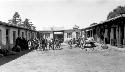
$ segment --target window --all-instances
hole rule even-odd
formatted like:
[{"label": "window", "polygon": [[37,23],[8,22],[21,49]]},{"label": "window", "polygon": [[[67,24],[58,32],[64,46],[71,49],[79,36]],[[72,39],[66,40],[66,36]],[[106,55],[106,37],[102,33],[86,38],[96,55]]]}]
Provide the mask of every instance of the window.
[{"label": "window", "polygon": [[68,33],[67,34],[67,38],[72,38],[72,32]]}]

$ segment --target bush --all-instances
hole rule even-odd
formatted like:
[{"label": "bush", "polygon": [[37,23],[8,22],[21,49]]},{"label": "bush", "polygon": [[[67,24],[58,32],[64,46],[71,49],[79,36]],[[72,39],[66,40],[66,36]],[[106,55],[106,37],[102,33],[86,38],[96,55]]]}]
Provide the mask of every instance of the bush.
[{"label": "bush", "polygon": [[21,47],[18,45],[17,45],[13,47],[12,50],[12,51],[19,52],[21,51]]},{"label": "bush", "polygon": [[5,57],[9,51],[10,50],[4,49],[0,49],[0,54],[3,54]]}]

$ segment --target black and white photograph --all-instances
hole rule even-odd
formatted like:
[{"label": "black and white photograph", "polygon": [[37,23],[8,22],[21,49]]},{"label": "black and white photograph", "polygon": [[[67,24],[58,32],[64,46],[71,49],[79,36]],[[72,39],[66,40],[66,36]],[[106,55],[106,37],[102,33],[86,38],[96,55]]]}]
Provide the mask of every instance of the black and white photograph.
[{"label": "black and white photograph", "polygon": [[125,72],[125,16],[125,0],[0,0],[0,72]]}]

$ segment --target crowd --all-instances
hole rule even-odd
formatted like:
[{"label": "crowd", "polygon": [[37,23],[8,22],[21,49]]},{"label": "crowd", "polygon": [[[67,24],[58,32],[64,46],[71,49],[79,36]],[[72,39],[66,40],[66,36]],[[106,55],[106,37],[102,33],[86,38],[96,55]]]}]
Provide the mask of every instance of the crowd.
[{"label": "crowd", "polygon": [[[25,38],[21,37],[17,37],[16,42],[15,40],[15,44],[11,51],[17,52],[18,52],[26,50],[42,50],[43,51],[52,49],[53,50],[59,49],[61,45],[61,44],[63,41],[63,39],[59,38],[51,39],[47,39],[43,38],[39,39],[36,38],[28,40]],[[77,38],[74,38],[68,41],[68,43],[71,49],[72,48],[74,44],[76,46],[74,47],[85,48],[86,43],[87,44],[90,44],[92,46],[89,48],[94,47],[95,47],[94,40],[92,37],[89,37],[85,39],[86,38],[82,38],[81,37]],[[4,48],[3,48],[1,49],[0,50],[0,54],[7,55],[10,51],[8,49]]]},{"label": "crowd", "polygon": [[[87,48],[89,48],[93,50],[94,50],[95,47],[99,45],[96,45],[97,42],[95,41],[93,37],[90,37],[89,34],[86,38],[84,37],[75,38],[71,39],[68,41],[69,47],[69,48],[73,48],[73,46],[83,49],[86,49],[87,52]],[[103,49],[108,49],[108,46],[102,42],[103,43],[99,46]]]},{"label": "crowd", "polygon": [[43,49],[43,51],[47,49],[48,48],[50,49],[48,50],[53,49],[54,50],[60,48],[61,42],[62,44],[62,39],[56,39],[58,38],[54,39],[46,39],[42,38],[39,42],[41,42],[39,44],[41,45],[37,48],[41,49],[39,50]]},{"label": "crowd", "polygon": [[76,47],[82,48],[86,47],[84,46],[88,44],[92,47],[95,47],[94,40],[94,38],[90,37],[86,38],[82,37],[77,37],[79,38],[74,38],[70,40],[69,41],[68,43],[71,49],[72,48],[74,44],[75,46]]},{"label": "crowd", "polygon": [[12,54],[18,52],[20,52],[26,50],[30,50],[37,49],[39,45],[38,42],[39,44],[38,40],[39,41],[37,38],[28,40],[25,38],[21,37],[17,37],[16,41],[13,43],[15,43],[12,49],[11,50],[6,48],[1,48],[0,51],[0,55],[4,55],[5,56],[11,53]]},{"label": "crowd", "polygon": [[25,40],[27,39],[19,37],[16,39],[16,43],[15,46],[11,49],[14,51],[19,52],[25,50],[29,50],[27,49],[32,50],[43,50],[44,51],[48,49],[49,47],[49,50],[52,49],[54,50],[60,48],[61,42],[62,44],[62,39],[56,39],[58,38],[54,39],[47,39],[43,38],[39,39],[35,38],[36,39]]}]

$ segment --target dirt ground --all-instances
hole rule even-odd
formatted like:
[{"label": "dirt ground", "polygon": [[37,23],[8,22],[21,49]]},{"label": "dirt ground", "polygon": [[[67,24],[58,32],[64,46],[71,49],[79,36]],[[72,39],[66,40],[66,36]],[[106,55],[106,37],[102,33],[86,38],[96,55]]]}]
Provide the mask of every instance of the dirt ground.
[{"label": "dirt ground", "polygon": [[63,45],[62,48],[64,49],[60,50],[56,50],[40,51],[33,51],[18,58],[0,66],[0,72],[125,72],[125,53],[124,51],[120,51],[112,48],[110,48],[106,50],[99,50],[97,47],[94,51],[90,50],[86,51],[79,48],[75,48],[69,49],[70,48],[66,45]]}]

